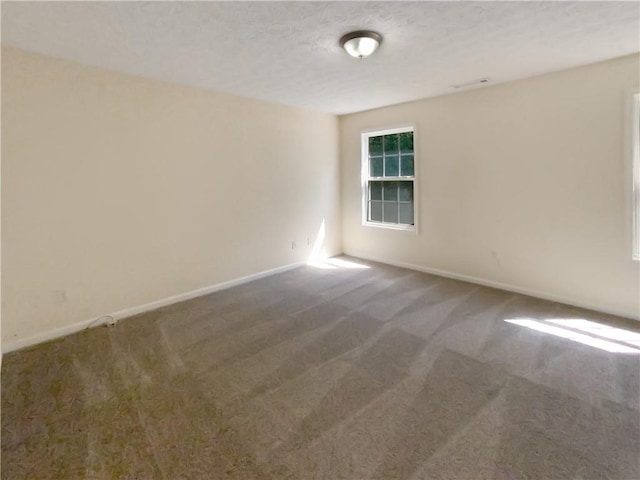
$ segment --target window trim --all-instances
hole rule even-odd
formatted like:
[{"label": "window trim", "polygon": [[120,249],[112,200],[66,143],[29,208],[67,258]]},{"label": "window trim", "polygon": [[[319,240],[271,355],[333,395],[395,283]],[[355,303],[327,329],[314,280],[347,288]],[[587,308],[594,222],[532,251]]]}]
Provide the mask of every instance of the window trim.
[{"label": "window trim", "polygon": [[[419,206],[419,189],[418,180],[419,176],[418,155],[417,128],[416,124],[403,124],[384,128],[374,128],[361,131],[361,214],[363,226],[370,227],[407,232],[418,233]],[[410,225],[368,221],[368,196],[369,166],[368,150],[370,137],[393,134],[410,132],[413,132],[414,173],[412,177],[387,177],[389,181],[401,181],[410,178],[413,183],[413,204],[414,224]]]},{"label": "window trim", "polygon": [[629,146],[627,150],[630,156],[630,167],[631,179],[630,183],[631,191],[631,231],[632,253],[632,259],[636,261],[640,261],[640,89],[635,89],[630,92],[631,94],[628,123],[630,130],[628,134]]}]

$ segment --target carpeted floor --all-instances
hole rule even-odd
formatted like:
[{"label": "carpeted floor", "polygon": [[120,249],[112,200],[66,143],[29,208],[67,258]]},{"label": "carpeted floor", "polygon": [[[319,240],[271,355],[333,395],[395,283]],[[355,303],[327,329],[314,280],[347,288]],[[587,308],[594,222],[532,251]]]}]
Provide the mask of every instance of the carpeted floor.
[{"label": "carpeted floor", "polygon": [[[329,268],[301,268],[125,320],[113,328],[101,327],[4,356],[2,378],[2,478],[7,479],[425,479],[639,479],[639,398],[640,346],[637,324],[583,310],[448,279],[344,257]],[[350,262],[369,265],[368,269],[343,268]],[[570,334],[572,341],[556,334]]]}]

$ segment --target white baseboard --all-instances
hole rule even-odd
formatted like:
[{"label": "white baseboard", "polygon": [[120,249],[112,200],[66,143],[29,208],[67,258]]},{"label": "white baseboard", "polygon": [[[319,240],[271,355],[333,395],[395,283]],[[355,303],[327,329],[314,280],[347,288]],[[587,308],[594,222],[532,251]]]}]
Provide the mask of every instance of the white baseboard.
[{"label": "white baseboard", "polygon": [[[261,272],[165,298],[145,304],[121,310],[116,312],[51,330],[23,339],[10,342],[2,346],[3,354],[38,344],[71,334],[90,327],[95,327],[157,309],[162,307],[219,291],[302,266],[306,262],[298,262]],[[545,292],[538,291],[466,275],[419,265],[379,258],[355,251],[344,251],[345,255],[422,272],[472,283],[512,292],[609,314],[635,320],[640,320],[639,312],[633,312],[604,308],[599,305],[591,304]]]},{"label": "white baseboard", "polygon": [[51,330],[22,339],[7,343],[2,349],[3,354],[62,337],[88,328],[102,325],[163,307],[172,304],[180,302],[253,281],[261,278],[280,273],[302,266],[306,262],[295,263],[263,271],[243,277],[176,295],[145,304],[125,309],[98,317]]},{"label": "white baseboard", "polygon": [[609,314],[634,320],[640,320],[640,313],[636,312],[605,308],[600,305],[588,303],[570,298],[548,293],[493,281],[485,279],[419,265],[395,261],[376,257],[350,250],[344,254],[363,259],[431,274],[453,279],[481,285],[560,303]]}]

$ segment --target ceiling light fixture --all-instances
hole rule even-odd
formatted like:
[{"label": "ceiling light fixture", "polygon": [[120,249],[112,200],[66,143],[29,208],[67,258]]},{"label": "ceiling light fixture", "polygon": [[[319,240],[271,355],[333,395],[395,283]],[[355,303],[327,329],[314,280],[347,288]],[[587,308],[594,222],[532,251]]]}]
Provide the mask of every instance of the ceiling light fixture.
[{"label": "ceiling light fixture", "polygon": [[372,31],[364,30],[362,31],[356,31],[348,33],[341,37],[340,42],[341,47],[345,49],[348,54],[355,58],[363,59],[369,56],[375,52],[375,51],[382,42],[382,37],[379,33]]}]

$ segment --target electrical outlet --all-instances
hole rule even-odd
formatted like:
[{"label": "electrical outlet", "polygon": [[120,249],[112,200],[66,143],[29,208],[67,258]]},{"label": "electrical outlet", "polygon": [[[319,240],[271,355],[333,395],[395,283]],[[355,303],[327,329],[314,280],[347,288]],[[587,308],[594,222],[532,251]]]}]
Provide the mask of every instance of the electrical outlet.
[{"label": "electrical outlet", "polygon": [[53,299],[54,303],[59,304],[65,303],[67,300],[67,294],[66,290],[56,290],[54,291],[53,292]]}]

